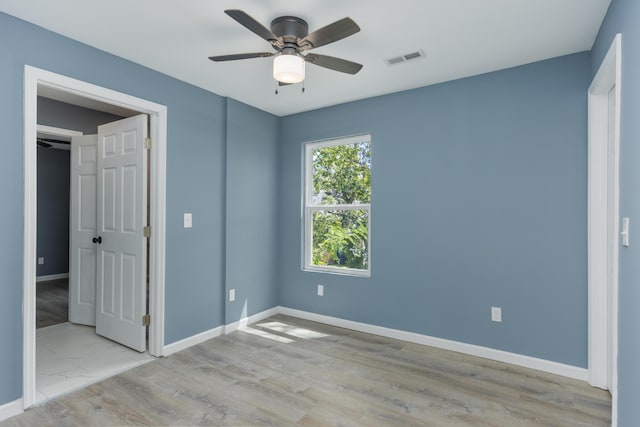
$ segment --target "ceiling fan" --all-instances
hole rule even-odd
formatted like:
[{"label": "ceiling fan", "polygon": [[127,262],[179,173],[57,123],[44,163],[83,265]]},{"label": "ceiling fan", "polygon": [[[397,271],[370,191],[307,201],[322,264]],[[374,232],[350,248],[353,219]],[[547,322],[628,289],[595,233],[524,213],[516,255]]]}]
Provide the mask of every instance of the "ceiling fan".
[{"label": "ceiling fan", "polygon": [[351,19],[347,17],[337,21],[309,34],[307,22],[300,18],[292,16],[283,16],[275,18],[271,23],[270,30],[243,11],[234,9],[225,10],[226,14],[251,31],[270,43],[275,52],[264,52],[211,56],[210,60],[217,62],[264,57],[274,57],[273,72],[273,77],[282,85],[298,83],[304,80],[306,63],[349,74],[357,74],[363,65],[350,61],[330,56],[310,53],[303,56],[303,52],[335,42],[350,36],[360,31],[359,26]]}]

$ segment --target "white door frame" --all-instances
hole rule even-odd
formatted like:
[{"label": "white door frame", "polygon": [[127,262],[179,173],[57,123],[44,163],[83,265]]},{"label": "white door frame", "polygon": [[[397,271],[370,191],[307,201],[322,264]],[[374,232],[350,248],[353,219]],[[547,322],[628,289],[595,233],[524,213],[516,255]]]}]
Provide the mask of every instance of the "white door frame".
[{"label": "white door frame", "polygon": [[23,280],[23,405],[25,409],[35,404],[35,369],[36,365],[35,302],[37,206],[37,151],[35,142],[37,134],[37,102],[38,86],[52,88],[86,98],[148,114],[150,118],[150,134],[153,144],[150,154],[151,171],[150,178],[151,215],[150,222],[152,233],[149,256],[150,276],[149,312],[152,320],[149,329],[149,353],[155,356],[162,356],[164,345],[165,249],[166,162],[167,107],[162,105],[44,70],[25,65],[24,74],[24,225]]},{"label": "white door frame", "polygon": [[[588,90],[588,248],[588,337],[589,381],[591,385],[610,390],[613,401],[612,408],[613,420],[617,422],[617,387],[618,381],[617,366],[618,344],[618,264],[619,204],[619,170],[621,99],[621,35],[617,34]],[[609,93],[615,87],[615,114],[613,118],[613,148],[609,145]],[[607,259],[610,254],[613,261],[613,283],[608,287]],[[608,182],[610,167],[607,160],[609,149],[613,149],[613,183]],[[611,248],[607,243],[607,223],[612,220],[614,243]],[[608,205],[607,197],[607,187],[613,188],[613,206]],[[612,361],[608,356],[609,344],[612,348]],[[614,336],[609,337],[609,329]],[[612,378],[608,378],[611,371]]]},{"label": "white door frame", "polygon": [[79,136],[83,135],[83,132],[74,130],[60,128],[37,124],[37,133],[41,133],[58,137],[66,137],[70,138],[74,136]]}]

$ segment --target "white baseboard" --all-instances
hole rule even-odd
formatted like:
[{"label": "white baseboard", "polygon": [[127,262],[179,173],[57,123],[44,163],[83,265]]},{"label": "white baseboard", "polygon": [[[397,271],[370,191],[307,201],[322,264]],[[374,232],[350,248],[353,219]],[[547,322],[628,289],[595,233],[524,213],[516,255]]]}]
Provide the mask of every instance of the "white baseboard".
[{"label": "white baseboard", "polygon": [[367,333],[443,349],[494,360],[580,380],[587,381],[588,375],[587,369],[551,361],[470,344],[453,341],[405,331],[367,324],[308,312],[284,307],[277,307],[277,312],[282,314]]},{"label": "white baseboard", "polygon": [[2,405],[0,405],[0,421],[7,419],[20,414],[24,412],[23,405],[23,399],[19,399]]},{"label": "white baseboard", "polygon": [[224,326],[221,326],[214,328],[181,340],[164,346],[163,351],[163,356],[167,356],[190,347],[201,343],[208,340],[219,336],[223,334],[224,330]]},{"label": "white baseboard", "polygon": [[36,278],[36,282],[40,282],[60,279],[69,278],[69,273],[61,273],[57,274],[47,275],[41,276],[37,276]]},{"label": "white baseboard", "polygon": [[228,334],[240,328],[267,318],[278,313],[279,307],[275,307],[247,317],[243,318],[236,322],[230,324],[217,327],[164,346],[162,355],[167,356],[190,347],[219,336],[223,334]]},{"label": "white baseboard", "polygon": [[232,323],[225,326],[224,331],[225,334],[228,334],[238,329],[254,323],[265,319],[276,314],[280,313],[280,307],[275,307],[268,309],[250,316],[243,318],[238,321]]},{"label": "white baseboard", "polygon": [[394,329],[308,312],[286,307],[278,306],[244,318],[224,326],[218,327],[165,346],[163,355],[167,356],[176,352],[224,334],[228,334],[238,329],[257,322],[277,314],[282,314],[367,333],[457,352],[533,369],[580,380],[587,381],[589,373],[587,369],[533,357],[480,346]]}]

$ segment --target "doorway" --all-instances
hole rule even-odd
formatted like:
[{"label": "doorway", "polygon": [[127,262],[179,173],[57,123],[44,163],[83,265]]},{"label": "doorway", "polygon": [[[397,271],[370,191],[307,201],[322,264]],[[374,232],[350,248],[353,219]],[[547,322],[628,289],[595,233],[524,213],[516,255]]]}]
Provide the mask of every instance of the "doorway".
[{"label": "doorway", "polygon": [[35,365],[36,361],[35,334],[35,293],[36,227],[37,211],[36,160],[37,98],[39,92],[54,93],[59,101],[91,108],[96,105],[127,109],[149,116],[149,131],[153,147],[149,155],[151,174],[149,181],[150,206],[151,212],[149,219],[152,235],[149,241],[149,312],[150,316],[148,348],[149,353],[154,356],[162,356],[164,347],[164,288],[165,256],[166,121],[167,111],[164,106],[33,67],[25,66],[24,107],[24,155],[25,163],[24,192],[25,196],[24,207],[23,298],[23,408],[31,407],[35,401]]},{"label": "doorway", "polygon": [[[38,253],[36,289],[36,404],[69,392],[148,362],[154,358],[146,352],[144,336],[139,338],[143,345],[140,353],[101,336],[96,327],[96,270],[98,246],[91,239],[97,235],[96,224],[97,211],[95,158],[98,128],[101,124],[117,122],[124,117],[38,97],[38,120],[48,124],[72,126],[77,131],[38,125],[37,156],[37,210],[37,249]],[[83,164],[93,165],[93,173],[80,175],[77,169]],[[81,302],[91,306],[94,312],[78,311]],[[144,301],[144,309],[146,314],[146,289],[139,289],[145,294],[137,298]],[[83,138],[93,142],[88,146],[81,144]],[[80,263],[80,257],[90,258]],[[85,292],[78,292],[81,284]],[[83,137],[82,132],[92,134]]]},{"label": "doorway", "polygon": [[615,38],[588,90],[588,133],[588,324],[588,362],[589,382],[593,386],[609,390],[612,396],[612,416],[613,426],[617,421],[617,400],[618,308],[618,260],[620,228],[619,223],[619,160],[620,150],[621,37],[619,33]]},{"label": "doorway", "polygon": [[[37,142],[37,185],[38,189],[37,202],[38,213],[37,217],[36,318],[36,327],[39,329],[68,321],[69,237],[69,201],[70,185],[69,179],[70,139],[83,133],[77,130],[63,129],[50,126],[38,125]],[[64,104],[38,98],[39,120],[51,124],[57,120],[51,116],[69,104]]]}]

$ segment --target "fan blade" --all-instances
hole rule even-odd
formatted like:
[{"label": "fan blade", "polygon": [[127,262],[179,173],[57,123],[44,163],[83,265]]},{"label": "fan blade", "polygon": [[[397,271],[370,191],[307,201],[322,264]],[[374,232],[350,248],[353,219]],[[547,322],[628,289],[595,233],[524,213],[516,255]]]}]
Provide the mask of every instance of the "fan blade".
[{"label": "fan blade", "polygon": [[363,65],[339,58],[323,55],[309,53],[304,57],[305,61],[318,66],[341,72],[351,74],[355,74],[359,72]]},{"label": "fan blade", "polygon": [[230,9],[225,11],[226,14],[248,29],[267,41],[276,41],[279,39],[272,32],[242,10]]},{"label": "fan blade", "polygon": [[238,54],[226,55],[212,56],[208,58],[211,60],[217,62],[237,60],[264,57],[269,57],[274,55],[274,53],[264,52],[257,53],[252,53]]},{"label": "fan blade", "polygon": [[359,26],[350,18],[347,17],[326,26],[306,36],[303,40],[298,43],[301,47],[302,50],[306,50],[319,47],[343,39],[360,31]]}]

